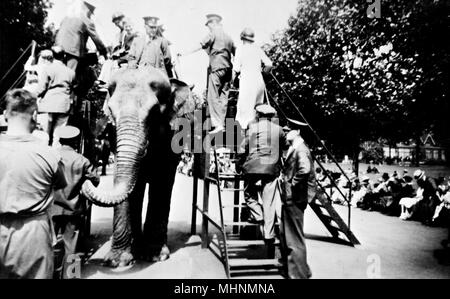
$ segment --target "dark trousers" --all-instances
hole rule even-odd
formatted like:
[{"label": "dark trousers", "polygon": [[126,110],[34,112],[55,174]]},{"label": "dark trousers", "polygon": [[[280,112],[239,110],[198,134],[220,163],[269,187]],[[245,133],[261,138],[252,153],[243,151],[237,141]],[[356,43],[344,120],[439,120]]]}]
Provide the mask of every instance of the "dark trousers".
[{"label": "dark trousers", "polygon": [[281,239],[282,251],[286,274],[291,279],[306,279],[311,277],[311,272],[307,262],[307,255],[304,231],[303,231],[305,203],[301,203],[290,201],[289,200],[283,204],[282,211]]},{"label": "dark trousers", "polygon": [[43,124],[45,130],[49,136],[49,146],[53,145],[55,130],[61,127],[66,126],[68,121],[69,115],[68,113],[46,113],[47,115],[46,124]]},{"label": "dark trousers", "polygon": [[207,99],[211,121],[212,127],[217,127],[224,126],[227,109],[228,96],[227,94],[232,73],[231,69],[222,69],[209,73],[208,80]]},{"label": "dark trousers", "polygon": [[93,86],[96,79],[97,79],[95,74],[93,70],[89,66],[89,62],[85,59],[81,58],[68,54],[67,53],[66,63],[67,67],[71,69],[75,72],[75,79],[76,83],[75,92],[76,98],[74,104],[74,108],[75,114],[81,108],[81,104],[83,99],[85,99],[89,91]]},{"label": "dark trousers", "polygon": [[431,197],[425,198],[420,201],[417,205],[417,211],[416,213],[418,218],[422,223],[427,224],[431,223],[435,210],[439,203],[439,199],[436,198],[438,197]]}]

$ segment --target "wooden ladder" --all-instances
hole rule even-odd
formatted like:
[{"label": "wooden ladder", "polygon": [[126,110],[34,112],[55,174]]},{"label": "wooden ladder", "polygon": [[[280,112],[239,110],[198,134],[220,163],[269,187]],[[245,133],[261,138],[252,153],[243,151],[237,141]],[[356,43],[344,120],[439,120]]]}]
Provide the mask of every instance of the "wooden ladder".
[{"label": "wooden ladder", "polygon": [[323,187],[319,185],[322,190],[320,190],[314,200],[309,203],[310,207],[315,213],[330,233],[331,233],[332,237],[345,243],[349,243],[351,246],[360,245],[359,241],[332,205],[331,199],[325,191]]},{"label": "wooden ladder", "polygon": [[[194,216],[194,211],[202,213],[202,231],[201,235],[202,243],[202,248],[210,248],[215,255],[221,260],[224,265],[227,278],[234,276],[275,275],[279,274],[280,264],[278,259],[270,259],[262,257],[258,250],[265,247],[264,240],[244,240],[242,237],[242,232],[244,228],[254,228],[256,232],[260,224],[253,224],[240,220],[242,211],[246,206],[241,195],[245,191],[243,187],[244,176],[237,174],[220,173],[220,170],[217,149],[214,145],[211,149],[214,160],[214,172],[204,175],[203,208],[199,207],[196,202],[197,191],[195,190],[198,186],[194,181],[194,200],[192,226],[192,233],[195,234],[195,230],[196,220]],[[214,219],[209,210],[210,183],[216,184],[219,209],[219,219]],[[224,204],[223,194],[226,192],[233,192],[233,204]],[[224,211],[229,211],[231,208],[233,215],[233,219],[230,223],[224,220]],[[216,227],[219,232],[211,238],[208,227],[209,223]],[[227,182],[232,182],[233,187],[227,187]],[[209,155],[206,155],[206,160],[209,160]],[[247,255],[248,252],[253,252],[253,254]],[[237,161],[233,157],[231,161]],[[237,154],[234,152],[229,155]]]}]

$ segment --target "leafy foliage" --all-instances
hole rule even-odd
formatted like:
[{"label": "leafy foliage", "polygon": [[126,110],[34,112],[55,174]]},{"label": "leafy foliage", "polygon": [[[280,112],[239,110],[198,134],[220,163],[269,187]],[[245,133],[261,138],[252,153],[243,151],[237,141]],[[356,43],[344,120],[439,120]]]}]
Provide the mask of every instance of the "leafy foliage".
[{"label": "leafy foliage", "polygon": [[372,161],[377,164],[383,162],[384,158],[382,145],[378,142],[372,142],[366,141],[368,142],[364,142],[361,146],[361,160],[365,162],[366,163],[370,163],[368,162]]},{"label": "leafy foliage", "polygon": [[[380,137],[393,141],[408,138],[433,124],[439,126],[439,115],[443,116],[443,109],[448,101],[449,63],[450,49],[443,36],[449,36],[449,2],[444,0],[426,1],[395,0],[381,3],[381,18],[368,18],[366,1],[350,0],[300,0],[296,14],[290,18],[286,29],[273,37],[274,45],[268,46],[268,52],[275,65],[273,73],[294,98],[297,106],[322,136],[338,150],[359,153],[361,140],[376,140]],[[289,116],[296,118],[292,108],[275,85],[272,81],[268,85],[271,93]]]},{"label": "leafy foliage", "polygon": [[[21,54],[34,39],[40,47],[43,48],[50,46],[52,36],[50,32],[45,30],[44,26],[47,16],[47,10],[52,4],[50,0],[0,0],[0,75],[3,76]],[[5,92],[21,73],[27,57],[26,57],[8,77],[9,80],[5,80],[0,87],[1,96]]]}]

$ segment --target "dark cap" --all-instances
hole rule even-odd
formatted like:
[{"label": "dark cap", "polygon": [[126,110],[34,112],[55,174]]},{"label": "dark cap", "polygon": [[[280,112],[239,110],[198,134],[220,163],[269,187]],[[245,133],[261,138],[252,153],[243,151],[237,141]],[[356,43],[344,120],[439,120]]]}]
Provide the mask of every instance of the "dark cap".
[{"label": "dark cap", "polygon": [[287,117],[288,122],[288,126],[292,129],[300,129],[302,127],[308,126],[308,124],[303,122],[300,122],[300,121],[288,118]]},{"label": "dark cap", "polygon": [[117,20],[122,19],[126,16],[121,12],[115,12],[112,16],[112,22],[113,22]]},{"label": "dark cap", "polygon": [[159,23],[159,18],[154,16],[145,16],[147,17],[143,17],[144,21],[147,26],[154,27],[159,27],[163,25]]},{"label": "dark cap", "polygon": [[249,41],[254,42],[255,33],[254,33],[253,29],[247,27],[242,31],[240,36],[241,40],[245,40]]}]

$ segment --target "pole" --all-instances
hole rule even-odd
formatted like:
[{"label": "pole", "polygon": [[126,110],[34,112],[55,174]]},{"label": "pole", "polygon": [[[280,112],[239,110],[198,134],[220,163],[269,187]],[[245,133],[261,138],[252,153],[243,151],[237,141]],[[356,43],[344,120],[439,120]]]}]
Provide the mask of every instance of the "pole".
[{"label": "pole", "polygon": [[196,222],[197,210],[197,206],[198,186],[198,178],[194,173],[193,178],[193,188],[192,207],[191,227],[191,235],[195,235],[196,233],[196,226],[197,220]]}]

